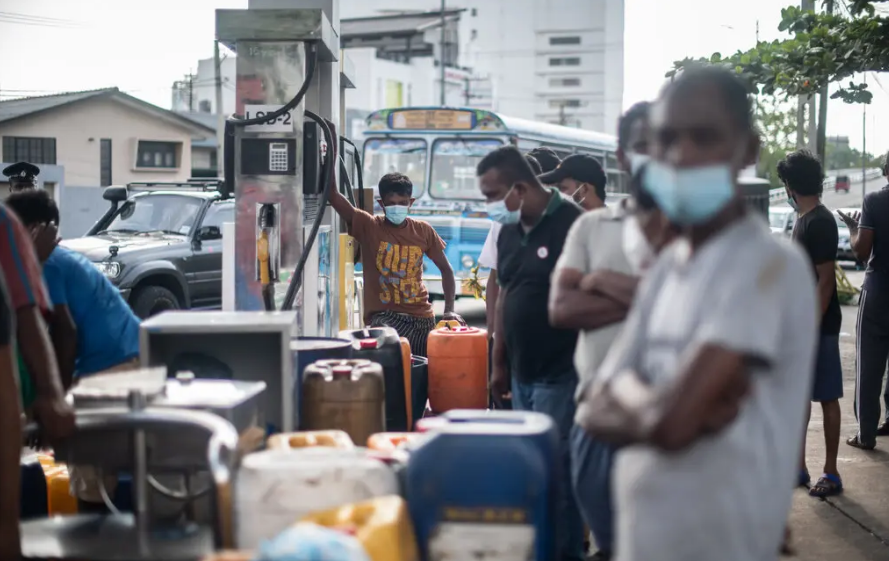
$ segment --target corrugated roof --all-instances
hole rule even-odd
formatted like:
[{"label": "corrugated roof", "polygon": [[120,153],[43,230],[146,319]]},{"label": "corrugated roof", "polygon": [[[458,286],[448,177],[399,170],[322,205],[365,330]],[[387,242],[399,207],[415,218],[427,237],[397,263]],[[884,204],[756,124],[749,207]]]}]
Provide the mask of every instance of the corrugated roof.
[{"label": "corrugated roof", "polygon": [[[370,35],[401,34],[409,34],[418,33],[428,28],[437,26],[441,21],[441,12],[424,12],[422,13],[410,13],[387,16],[380,16],[360,18],[342,19],[340,25],[340,37],[345,38]],[[463,9],[445,10],[445,17],[450,20],[459,16]]]},{"label": "corrugated roof", "polygon": [[94,90],[63,93],[54,95],[40,96],[0,101],[0,122],[16,119],[27,115],[52,109],[68,104],[95,97],[119,92],[118,88],[105,88]]}]

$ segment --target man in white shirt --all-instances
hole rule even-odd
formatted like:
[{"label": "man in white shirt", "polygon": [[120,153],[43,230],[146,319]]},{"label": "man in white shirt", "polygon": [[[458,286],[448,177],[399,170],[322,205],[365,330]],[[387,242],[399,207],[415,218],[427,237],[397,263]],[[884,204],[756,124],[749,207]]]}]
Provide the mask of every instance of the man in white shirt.
[{"label": "man in white shirt", "polygon": [[[574,362],[583,388],[590,384],[622,326],[633,299],[643,264],[653,253],[638,220],[640,216],[629,215],[623,205],[604,207],[605,175],[600,165],[588,156],[575,155],[565,159],[560,167],[541,178],[549,177],[567,195],[578,199],[578,195],[593,208],[580,217],[571,228],[554,275],[550,306],[550,322],[554,327],[580,329]],[[611,498],[611,469],[614,450],[609,444],[594,439],[576,425],[571,430],[572,482],[578,506],[600,549],[592,559],[606,560],[611,558],[614,538]],[[638,171],[644,156],[648,104],[637,104],[621,118],[618,128],[619,157],[628,172]],[[634,203],[651,208],[650,199],[634,193]],[[632,170],[631,160],[637,164]]]},{"label": "man in white shirt", "polygon": [[651,112],[651,157],[645,173],[645,186],[669,220],[681,228],[681,238],[665,249],[645,276],[622,333],[608,355],[594,383],[585,390],[575,419],[596,438],[623,445],[614,464],[614,496],[617,519],[616,560],[621,561],[777,561],[795,483],[806,408],[810,394],[816,342],[816,292],[812,269],[801,249],[771,236],[760,219],[749,214],[737,183],[738,172],[754,162],[759,146],[746,87],[731,71],[711,67],[687,70],[666,87]]}]

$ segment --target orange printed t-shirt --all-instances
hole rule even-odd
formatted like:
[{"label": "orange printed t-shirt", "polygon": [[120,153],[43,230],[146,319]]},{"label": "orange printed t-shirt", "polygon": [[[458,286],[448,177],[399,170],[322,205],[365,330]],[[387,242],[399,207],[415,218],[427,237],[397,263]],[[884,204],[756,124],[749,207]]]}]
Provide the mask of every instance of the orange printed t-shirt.
[{"label": "orange printed t-shirt", "polygon": [[434,317],[427,289],[422,280],[424,254],[434,249],[444,249],[446,244],[429,224],[407,217],[403,226],[397,227],[387,222],[384,216],[373,216],[356,208],[349,231],[361,246],[364,287],[365,322],[370,323],[370,319],[376,312],[391,311],[418,317]]}]

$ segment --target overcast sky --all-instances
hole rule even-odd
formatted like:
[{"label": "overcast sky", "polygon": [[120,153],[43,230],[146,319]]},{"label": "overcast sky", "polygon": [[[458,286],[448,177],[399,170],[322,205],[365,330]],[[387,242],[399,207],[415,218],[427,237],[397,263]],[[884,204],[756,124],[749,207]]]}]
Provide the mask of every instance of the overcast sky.
[{"label": "overcast sky", "polygon": [[[115,86],[131,94],[166,108],[170,107],[171,83],[195,68],[199,59],[212,57],[215,8],[246,8],[247,0],[156,0],[136,3],[129,0],[0,0],[0,99]],[[626,0],[624,106],[655,96],[672,61],[688,56],[707,56],[716,51],[725,53],[754,45],[758,20],[762,40],[770,40],[782,36],[777,30],[781,6],[790,3],[772,0]],[[867,151],[880,153],[889,150],[889,126],[876,127],[889,117],[889,74],[867,76],[875,98],[867,110]],[[863,122],[861,105],[849,106],[839,101],[830,102],[827,134],[849,136],[853,147],[861,148]],[[393,0],[393,5],[406,6],[410,0]],[[449,0],[449,4],[458,5],[460,0]]]}]

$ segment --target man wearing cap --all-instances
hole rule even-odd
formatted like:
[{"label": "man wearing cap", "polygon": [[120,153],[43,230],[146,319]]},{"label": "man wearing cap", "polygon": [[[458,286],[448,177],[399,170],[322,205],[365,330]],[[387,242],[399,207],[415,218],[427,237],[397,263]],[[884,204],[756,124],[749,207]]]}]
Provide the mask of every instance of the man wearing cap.
[{"label": "man wearing cap", "polygon": [[531,156],[539,163],[541,169],[541,173],[547,173],[557,168],[561,162],[561,160],[553,150],[547,147],[537,147],[527,154]]},{"label": "man wearing cap", "polygon": [[18,162],[3,169],[2,174],[7,177],[10,185],[10,192],[13,193],[36,187],[36,177],[40,172],[38,167],[27,162]]},{"label": "man wearing cap", "polygon": [[606,194],[605,187],[607,179],[604,171],[598,161],[591,156],[583,154],[577,154],[568,157],[560,163],[558,167],[547,173],[542,174],[539,178],[542,184],[557,186],[563,194],[574,199],[584,210],[588,211],[603,207]]}]

